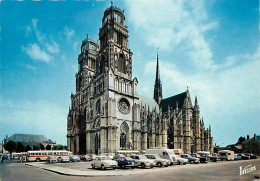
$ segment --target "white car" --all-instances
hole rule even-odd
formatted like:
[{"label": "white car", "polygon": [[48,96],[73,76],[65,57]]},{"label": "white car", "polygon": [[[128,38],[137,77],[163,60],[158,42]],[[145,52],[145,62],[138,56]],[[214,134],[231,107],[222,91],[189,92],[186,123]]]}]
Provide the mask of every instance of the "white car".
[{"label": "white car", "polygon": [[180,164],[184,165],[188,163],[188,159],[180,157],[179,155],[175,155],[171,157],[173,157],[174,160],[175,158],[175,162],[176,161],[178,165],[182,165]]},{"label": "white car", "polygon": [[169,160],[161,158],[159,155],[155,154],[145,154],[145,156],[149,159],[154,161],[154,165],[159,166],[157,167],[161,167],[163,166],[168,167],[169,164],[170,166],[171,162]]},{"label": "white car", "polygon": [[153,168],[154,164],[154,162],[146,157],[147,156],[141,155],[130,155],[130,157],[136,161],[137,165],[141,167],[142,168],[148,167]]},{"label": "white car", "polygon": [[91,166],[93,167],[91,168],[102,168],[100,169],[105,170],[106,168],[110,168],[115,169],[117,166],[117,161],[112,160],[110,157],[106,156],[97,156],[92,162]]}]

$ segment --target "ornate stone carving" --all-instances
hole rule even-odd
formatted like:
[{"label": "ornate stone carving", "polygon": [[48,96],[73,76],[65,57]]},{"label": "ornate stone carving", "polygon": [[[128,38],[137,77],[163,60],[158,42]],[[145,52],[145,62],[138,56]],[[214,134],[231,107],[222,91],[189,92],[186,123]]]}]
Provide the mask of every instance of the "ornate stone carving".
[{"label": "ornate stone carving", "polygon": [[127,99],[124,98],[120,99],[120,100],[118,104],[118,108],[120,112],[124,114],[128,114],[130,111],[130,105]]}]

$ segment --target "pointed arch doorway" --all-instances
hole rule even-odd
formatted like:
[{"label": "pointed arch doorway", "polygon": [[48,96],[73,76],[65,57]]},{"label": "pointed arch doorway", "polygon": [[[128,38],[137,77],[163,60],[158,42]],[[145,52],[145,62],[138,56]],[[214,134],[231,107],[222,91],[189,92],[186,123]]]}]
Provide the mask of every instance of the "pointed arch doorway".
[{"label": "pointed arch doorway", "polygon": [[129,128],[128,124],[124,121],[121,125],[120,130],[121,131],[120,136],[120,149],[123,150],[129,149]]}]

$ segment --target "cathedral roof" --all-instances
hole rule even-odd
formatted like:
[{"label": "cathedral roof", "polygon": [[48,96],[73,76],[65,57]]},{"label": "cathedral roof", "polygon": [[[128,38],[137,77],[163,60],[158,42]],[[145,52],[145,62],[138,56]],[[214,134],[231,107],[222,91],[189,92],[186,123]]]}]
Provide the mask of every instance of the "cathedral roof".
[{"label": "cathedral roof", "polygon": [[186,97],[186,92],[182,92],[184,93],[181,93],[177,95],[167,98],[162,100],[160,106],[162,108],[162,112],[167,112],[168,110],[168,106],[172,109],[176,109],[176,104],[178,101],[178,108],[182,108],[184,101],[184,100]]},{"label": "cathedral roof", "polygon": [[154,99],[150,98],[140,95],[139,96],[139,104],[143,106],[147,105],[146,106],[146,108],[147,110],[149,106],[150,111],[154,110],[155,108],[158,113],[159,111],[159,106]]},{"label": "cathedral roof", "polygon": [[47,136],[41,135],[25,134],[14,134],[7,139],[10,140],[17,142],[20,142],[24,144],[29,144],[27,143],[34,144],[41,144],[39,143],[46,141],[50,141],[45,137]]}]

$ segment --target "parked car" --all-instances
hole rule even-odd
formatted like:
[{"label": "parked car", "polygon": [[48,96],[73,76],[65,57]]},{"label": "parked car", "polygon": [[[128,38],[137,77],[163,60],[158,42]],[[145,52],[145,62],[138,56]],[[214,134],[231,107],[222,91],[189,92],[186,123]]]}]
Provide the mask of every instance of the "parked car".
[{"label": "parked car", "polygon": [[240,158],[243,160],[249,160],[250,158],[251,157],[244,154],[239,154],[237,155],[242,157]]},{"label": "parked car", "polygon": [[158,154],[161,158],[166,159],[168,159],[171,163],[171,165],[178,162],[177,161],[176,159],[175,161],[175,155],[173,151],[174,150],[163,148],[156,148],[152,149],[148,149],[146,150],[146,154]]},{"label": "parked car", "polygon": [[92,159],[93,160],[98,156],[94,154],[89,154],[89,155]]},{"label": "parked car", "polygon": [[238,154],[234,154],[234,160],[241,160],[241,156],[238,156]]},{"label": "parked car", "polygon": [[159,155],[155,154],[146,154],[145,156],[149,159],[153,160],[154,161],[154,165],[155,165],[159,167],[163,167],[161,166],[169,167],[167,166],[171,164],[171,163],[170,161],[166,159],[162,159]]},{"label": "parked car", "polygon": [[85,155],[81,155],[79,156],[80,160],[81,161],[86,161],[86,159]]},{"label": "parked car", "polygon": [[257,159],[257,156],[254,154],[250,154],[250,159]]},{"label": "parked car", "polygon": [[67,157],[61,157],[57,158],[57,161],[60,163],[70,162],[70,161],[69,157],[65,156]]},{"label": "parked car", "polygon": [[132,157],[126,157],[122,156],[120,157],[119,157],[116,159],[118,164],[118,167],[121,168],[131,167],[133,169],[138,166],[134,159],[130,158]]},{"label": "parked car", "polygon": [[86,161],[92,161],[94,159],[89,155],[85,155]]},{"label": "parked car", "polygon": [[234,151],[228,150],[222,150],[218,152],[219,154],[219,159],[223,160],[221,161],[226,160],[234,160]]},{"label": "parked car", "polygon": [[112,160],[110,157],[106,156],[97,156],[92,162],[91,166],[95,169],[96,168],[102,168],[100,169],[104,170],[108,168],[116,169],[114,168],[116,168],[118,164],[117,165],[117,161]]},{"label": "parked car", "polygon": [[208,157],[202,156],[198,155],[200,154],[192,153],[194,154],[191,154],[192,157],[199,158],[201,164],[202,163],[207,163],[208,161]]},{"label": "parked car", "polygon": [[198,154],[202,157],[207,157],[208,159],[208,161],[217,162],[218,159],[217,154],[211,156],[209,152],[203,151],[199,151]]},{"label": "parked car", "polygon": [[191,155],[187,154],[182,154],[181,157],[184,158],[188,159],[189,163],[194,163],[198,164],[199,162],[199,158],[192,157]]},{"label": "parked car", "polygon": [[145,168],[148,167],[153,168],[154,164],[155,163],[151,160],[150,160],[143,155],[130,155],[130,157],[136,161],[137,165],[141,167],[141,168]]},{"label": "parked car", "polygon": [[183,158],[179,155],[172,155],[173,160],[176,161],[176,164],[181,165],[185,165],[189,162],[188,159],[184,158]]},{"label": "parked car", "polygon": [[80,160],[80,158],[78,156],[74,155],[73,155],[69,157],[70,161],[73,162],[79,162]]},{"label": "parked car", "polygon": [[46,160],[46,163],[57,163],[58,162],[56,157],[54,156],[48,156]]}]

